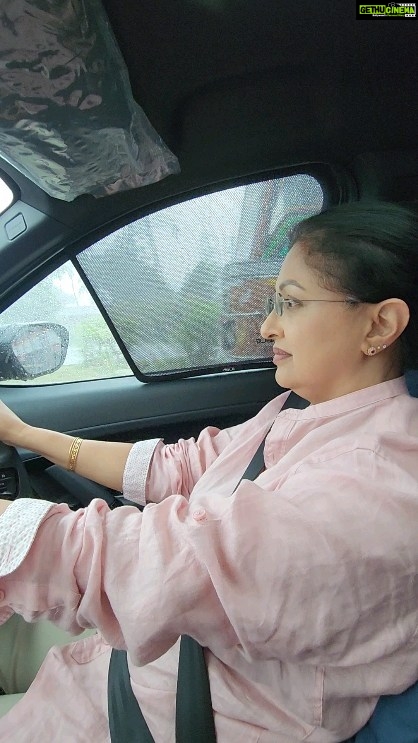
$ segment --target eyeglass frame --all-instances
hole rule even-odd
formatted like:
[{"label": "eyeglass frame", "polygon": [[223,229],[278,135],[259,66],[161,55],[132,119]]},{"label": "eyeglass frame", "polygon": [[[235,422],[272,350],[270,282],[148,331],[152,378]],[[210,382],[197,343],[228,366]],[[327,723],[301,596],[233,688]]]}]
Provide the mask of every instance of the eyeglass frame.
[{"label": "eyeglass frame", "polygon": [[292,302],[303,304],[306,302],[317,302],[340,303],[345,303],[352,305],[361,304],[361,301],[354,297],[349,296],[342,300],[320,299],[306,299],[300,300],[290,299],[286,299],[276,294],[267,297],[265,301],[265,316],[268,317],[273,310],[279,318],[283,316],[284,306]]}]

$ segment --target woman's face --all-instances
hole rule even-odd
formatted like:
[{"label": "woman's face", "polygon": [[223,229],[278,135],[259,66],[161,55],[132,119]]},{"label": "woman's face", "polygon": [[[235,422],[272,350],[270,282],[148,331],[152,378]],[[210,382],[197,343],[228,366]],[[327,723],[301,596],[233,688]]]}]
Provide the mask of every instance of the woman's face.
[{"label": "woman's face", "polygon": [[[297,242],[286,256],[276,283],[277,294],[288,300],[292,300],[291,305],[285,305],[280,318],[273,309],[260,328],[262,336],[273,341],[273,360],[277,367],[275,378],[280,386],[291,389],[314,404],[346,394],[382,380],[370,380],[370,359],[363,353],[364,341],[370,326],[369,305],[350,305],[343,300],[348,296],[321,287],[317,273],[306,264],[302,246]],[[305,300],[328,300],[310,302]]]}]

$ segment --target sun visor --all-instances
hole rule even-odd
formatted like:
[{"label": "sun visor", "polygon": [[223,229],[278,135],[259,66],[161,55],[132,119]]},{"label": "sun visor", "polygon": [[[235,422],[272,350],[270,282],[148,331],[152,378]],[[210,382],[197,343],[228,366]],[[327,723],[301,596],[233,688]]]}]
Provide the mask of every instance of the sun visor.
[{"label": "sun visor", "polygon": [[133,99],[127,69],[100,0],[1,0],[0,90],[0,156],[53,197],[69,201],[86,192],[98,197],[150,184],[179,171],[178,161],[155,131],[142,109]]}]

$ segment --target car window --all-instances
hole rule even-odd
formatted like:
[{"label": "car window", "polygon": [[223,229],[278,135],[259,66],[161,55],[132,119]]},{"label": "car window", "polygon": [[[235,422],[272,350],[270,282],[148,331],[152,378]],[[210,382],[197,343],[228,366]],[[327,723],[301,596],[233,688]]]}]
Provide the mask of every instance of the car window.
[{"label": "car window", "polygon": [[270,293],[287,250],[289,229],[302,218],[322,210],[323,192],[318,181],[310,175],[301,174],[234,187],[195,198],[169,207],[144,217],[107,236],[78,255],[79,264],[93,288],[143,379],[250,368],[271,363],[271,346],[261,338],[259,330],[263,317],[266,295]]},{"label": "car window", "polygon": [[[312,175],[301,174],[234,187],[194,198],[143,217],[122,227],[82,251],[75,259],[56,270],[0,315],[0,325],[38,321],[61,323],[69,330],[70,340],[65,364],[57,371],[26,383],[47,384],[128,375],[132,372],[121,351],[122,347],[142,380],[196,373],[206,373],[258,367],[271,363],[271,346],[261,338],[259,330],[263,317],[266,295],[271,291],[287,249],[289,229],[302,218],[322,210],[324,191]],[[108,326],[118,338],[119,346]]]},{"label": "car window", "polygon": [[[39,283],[0,315],[0,326],[47,321],[63,325],[69,330],[69,343],[66,358],[62,367],[55,372],[26,382],[18,381],[17,384],[49,384],[128,375],[132,373],[106,323],[82,280],[71,262],[67,262]],[[12,384],[10,380],[4,384]]]}]

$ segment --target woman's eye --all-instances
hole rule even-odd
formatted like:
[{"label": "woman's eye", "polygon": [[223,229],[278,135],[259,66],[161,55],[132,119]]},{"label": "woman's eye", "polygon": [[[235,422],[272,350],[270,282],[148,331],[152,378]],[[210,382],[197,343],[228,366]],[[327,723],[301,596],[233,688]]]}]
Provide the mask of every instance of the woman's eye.
[{"label": "woman's eye", "polygon": [[294,299],[286,299],[285,301],[285,305],[287,309],[292,309],[296,307],[301,305],[301,302],[298,301]]}]

